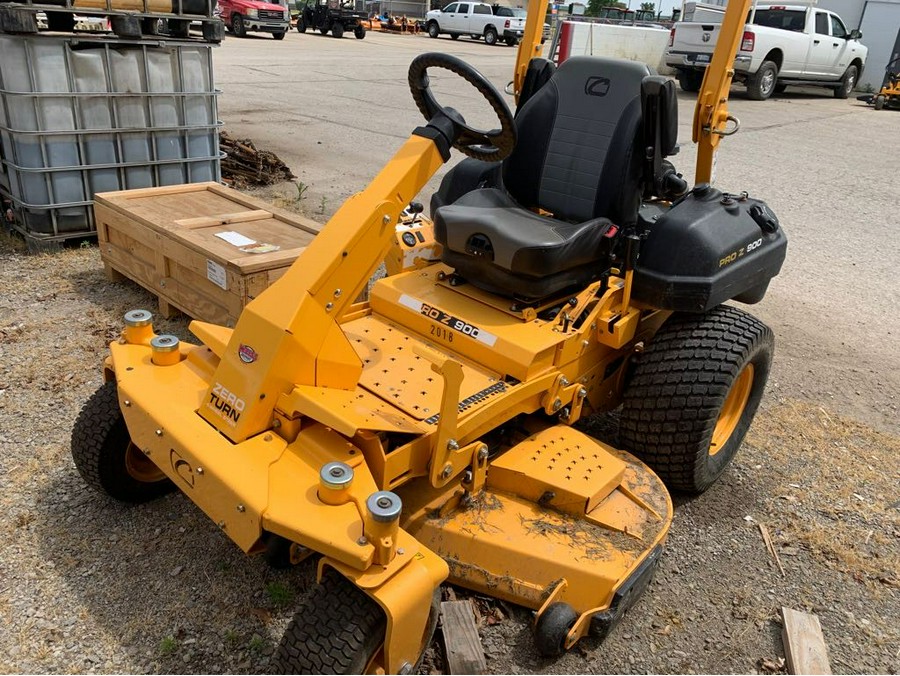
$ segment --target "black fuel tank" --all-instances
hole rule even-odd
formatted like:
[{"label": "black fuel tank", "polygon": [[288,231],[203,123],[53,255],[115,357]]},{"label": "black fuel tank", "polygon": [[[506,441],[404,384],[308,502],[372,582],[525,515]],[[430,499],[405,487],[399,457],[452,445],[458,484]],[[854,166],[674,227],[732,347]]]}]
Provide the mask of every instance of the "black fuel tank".
[{"label": "black fuel tank", "polygon": [[786,254],[787,238],[775,216],[763,201],[743,195],[728,195],[701,183],[668,210],[643,212],[641,220],[650,231],[641,246],[634,277],[633,298],[658,309],[691,312],[704,312],[728,300],[752,304],[762,300],[771,278],[779,273]]}]

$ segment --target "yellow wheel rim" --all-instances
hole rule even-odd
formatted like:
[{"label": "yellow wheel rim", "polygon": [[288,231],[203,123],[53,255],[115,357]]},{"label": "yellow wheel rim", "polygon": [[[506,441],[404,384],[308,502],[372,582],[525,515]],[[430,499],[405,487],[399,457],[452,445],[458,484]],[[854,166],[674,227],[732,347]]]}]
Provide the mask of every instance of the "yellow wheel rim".
[{"label": "yellow wheel rim", "polygon": [[163,472],[138,449],[133,443],[129,443],[126,452],[125,459],[126,469],[129,475],[135,480],[148,483],[158,481],[164,478]]},{"label": "yellow wheel rim", "polygon": [[725,400],[716,423],[708,453],[713,456],[722,450],[733,433],[741,418],[748,402],[753,383],[754,369],[752,364],[748,364],[740,373],[734,382]]}]

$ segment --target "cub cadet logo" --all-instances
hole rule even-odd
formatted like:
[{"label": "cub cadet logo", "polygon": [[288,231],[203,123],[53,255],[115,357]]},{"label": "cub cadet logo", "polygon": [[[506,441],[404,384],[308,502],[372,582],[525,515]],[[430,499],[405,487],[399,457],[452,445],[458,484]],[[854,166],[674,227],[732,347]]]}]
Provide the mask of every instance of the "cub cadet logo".
[{"label": "cub cadet logo", "polygon": [[585,85],[585,94],[592,96],[596,96],[601,97],[606,96],[610,88],[610,81],[608,78],[595,76],[588,79]]},{"label": "cub cadet logo", "polygon": [[238,398],[235,394],[230,392],[219,383],[216,383],[210,395],[210,400],[207,405],[211,408],[219,412],[222,418],[233,426],[238,422],[241,414],[245,408],[245,403],[243,399]]},{"label": "cub cadet logo", "polygon": [[703,42],[709,42],[711,38],[711,34],[709,33],[703,33],[701,38]]},{"label": "cub cadet logo", "polygon": [[248,364],[256,361],[258,357],[257,352],[251,347],[249,345],[241,344],[239,347],[238,354],[241,361]]},{"label": "cub cadet logo", "polygon": [[193,488],[195,479],[192,466],[173,449],[170,449],[170,464],[174,472],[191,488]]}]

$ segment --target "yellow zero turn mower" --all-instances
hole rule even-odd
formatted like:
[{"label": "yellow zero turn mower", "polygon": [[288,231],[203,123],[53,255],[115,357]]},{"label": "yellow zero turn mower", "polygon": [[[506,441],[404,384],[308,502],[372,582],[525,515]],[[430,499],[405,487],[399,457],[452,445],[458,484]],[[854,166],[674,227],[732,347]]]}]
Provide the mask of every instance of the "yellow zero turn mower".
[{"label": "yellow zero turn mower", "polygon": [[[725,301],[758,302],[783,262],[787,240],[771,210],[745,193],[725,194],[709,184],[715,146],[738,125],[725,109],[732,62],[749,0],[729,3],[720,39],[697,103],[693,136],[700,144],[696,183],[692,191],[665,158],[676,150],[677,111],[674,86],[637,62],[593,57],[572,57],[558,68],[540,57],[542,0],[533,0],[515,74],[516,116],[496,89],[472,67],[451,55],[432,53],[415,57],[408,72],[411,94],[426,119],[364,191],[348,199],[285,275],[247,306],[234,329],[193,321],[197,345],[154,333],[149,312],[132,310],[104,365],[104,383],[85,405],[72,432],[73,459],[87,483],[121,501],[142,502],[179,487],[246,553],[264,553],[275,565],[289,565],[311,552],[319,553],[318,583],[289,625],[276,655],[276,669],[295,672],[414,671],[435,627],[439,586],[445,580],[534,610],[536,647],[543,655],[560,655],[594,627],[605,633],[645,589],[660,557],[672,517],[671,489],[699,494],[720,476],[736,452],[760,403],[772,359],[774,337],[766,325]],[[449,70],[469,82],[494,108],[501,128],[480,132],[434,98],[426,72],[434,67]],[[572,426],[587,415],[621,406],[620,450],[593,439]],[[451,154],[452,147],[469,156],[448,174],[432,200],[433,224],[406,207]],[[367,302],[354,302],[384,259],[393,273],[373,284]]]},{"label": "yellow zero turn mower", "polygon": [[893,68],[900,68],[900,57],[891,61],[887,66],[883,87],[876,93],[857,96],[857,99],[871,105],[877,110],[888,108],[900,109],[900,71],[894,73]]}]

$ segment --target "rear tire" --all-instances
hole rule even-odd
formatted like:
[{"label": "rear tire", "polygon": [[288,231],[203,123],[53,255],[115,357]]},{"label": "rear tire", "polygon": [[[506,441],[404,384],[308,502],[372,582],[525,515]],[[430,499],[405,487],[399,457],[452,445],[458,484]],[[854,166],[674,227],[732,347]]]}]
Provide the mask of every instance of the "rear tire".
[{"label": "rear tire", "polygon": [[834,90],[834,97],[840,99],[847,99],[856,86],[858,75],[858,68],[854,65],[850,65],[842,77],[840,86]]},{"label": "rear tire", "polygon": [[173,490],[175,485],[132,442],[119,406],[117,387],[114,380],[103,384],[84,404],[74,424],[71,439],[71,451],[74,463],[85,482],[97,491],[124,502],[141,503],[154,499]]},{"label": "rear tire", "polygon": [[703,315],[676,313],[669,318],[640,357],[624,395],[619,436],[624,447],[646,462],[672,490],[700,494],[720,477],[738,450],[758,408],[764,391],[774,350],[774,339],[771,330],[752,315],[731,306],[719,306]]},{"label": "rear tire", "polygon": [[354,31],[354,35],[356,39],[364,39],[366,35],[366,31],[365,27],[360,24],[355,27]]},{"label": "rear tire", "polygon": [[775,90],[777,83],[778,67],[773,61],[764,61],[756,72],[747,79],[747,89],[748,97],[753,100],[765,100],[771,97]]},{"label": "rear tire", "polygon": [[704,75],[704,71],[688,70],[677,70],[677,79],[682,90],[689,93],[698,93],[701,87]]},{"label": "rear tire", "polygon": [[489,27],[485,30],[484,35],[485,43],[492,46],[496,44],[498,39],[498,35],[496,29]]}]

